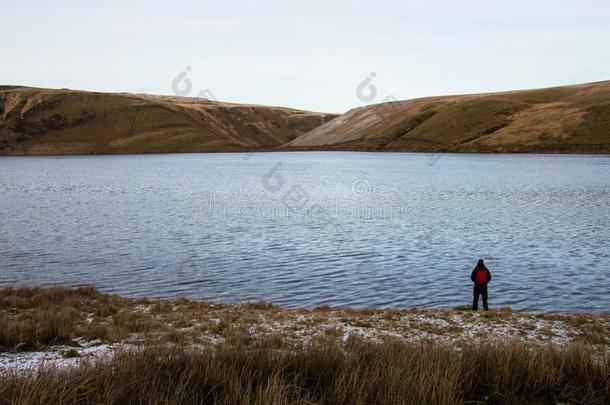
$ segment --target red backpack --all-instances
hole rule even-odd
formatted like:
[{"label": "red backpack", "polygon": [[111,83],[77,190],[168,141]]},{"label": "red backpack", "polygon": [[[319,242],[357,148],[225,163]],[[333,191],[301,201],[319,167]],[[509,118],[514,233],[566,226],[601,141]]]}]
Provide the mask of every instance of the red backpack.
[{"label": "red backpack", "polygon": [[487,283],[487,272],[484,270],[477,270],[475,273],[475,280],[476,284],[483,285]]}]

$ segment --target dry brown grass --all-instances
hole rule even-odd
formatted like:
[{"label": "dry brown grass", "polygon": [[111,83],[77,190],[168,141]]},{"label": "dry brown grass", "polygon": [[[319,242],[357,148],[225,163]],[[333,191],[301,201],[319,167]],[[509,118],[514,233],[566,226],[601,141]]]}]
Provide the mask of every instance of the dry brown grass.
[{"label": "dry brown grass", "polygon": [[76,333],[92,338],[108,338],[107,329],[94,327],[90,329],[83,325],[83,313],[88,313],[92,316],[109,316],[116,315],[120,307],[125,305],[126,300],[116,296],[101,294],[92,287],[85,287],[70,289],[59,287],[52,287],[47,289],[40,288],[0,289],[0,322],[3,326],[0,330],[0,348],[24,350],[33,349],[46,345],[61,344],[71,344]]},{"label": "dry brown grass", "polygon": [[267,347],[246,350],[223,346],[211,350],[196,351],[183,348],[151,347],[119,353],[111,360],[85,364],[67,369],[43,369],[31,374],[14,373],[0,377],[0,402],[16,404],[47,403],[125,403],[278,404],[301,403],[346,404],[437,404],[486,403],[509,404],[520,403],[555,404],[559,401],[588,404],[610,404],[610,358],[597,356],[584,346],[533,348],[516,343],[477,344],[466,347],[459,353],[450,346],[393,342],[374,344],[354,340],[345,348],[327,340],[303,350],[279,351]]},{"label": "dry brown grass", "polygon": [[69,345],[96,340],[112,343],[140,344],[144,342],[186,345],[212,345],[218,343],[243,347],[270,347],[297,348],[306,346],[312,341],[329,338],[345,341],[353,335],[374,342],[383,342],[397,338],[407,341],[426,339],[453,341],[456,345],[473,337],[518,338],[527,343],[545,344],[549,342],[563,344],[572,342],[592,345],[601,351],[610,351],[610,317],[601,315],[555,315],[516,313],[507,308],[477,313],[463,309],[431,310],[417,309],[332,308],[327,306],[310,309],[287,309],[265,302],[256,302],[239,305],[226,305],[192,300],[182,297],[172,300],[129,299],[101,293],[90,287],[71,289],[59,287],[45,288],[16,288],[0,289],[0,351],[40,350],[53,345]]}]

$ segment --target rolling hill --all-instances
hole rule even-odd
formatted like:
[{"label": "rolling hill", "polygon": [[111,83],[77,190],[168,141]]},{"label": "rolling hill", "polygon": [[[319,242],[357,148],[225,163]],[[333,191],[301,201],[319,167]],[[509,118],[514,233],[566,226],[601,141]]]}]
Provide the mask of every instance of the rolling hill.
[{"label": "rolling hill", "polygon": [[118,93],[100,93],[62,89],[58,90],[11,86],[0,86],[0,155],[38,155],[61,154],[189,152],[234,151],[264,150],[275,149],[336,116],[331,114],[317,113],[286,108],[225,103],[196,98]]},{"label": "rolling hill", "polygon": [[255,151],[260,150],[342,150],[365,151],[460,152],[542,152],[565,153],[610,153],[610,81],[542,89],[479,94],[431,97],[371,105],[353,109],[342,115],[311,112],[280,107],[226,103],[197,98],[120,93],[99,93],[64,89],[59,90],[0,85],[0,154],[13,155]]},{"label": "rolling hill", "polygon": [[354,150],[452,152],[554,152],[577,153],[610,153],[610,81],[535,90],[425,98],[371,105],[354,109],[301,136],[285,145],[284,149],[315,150]]}]

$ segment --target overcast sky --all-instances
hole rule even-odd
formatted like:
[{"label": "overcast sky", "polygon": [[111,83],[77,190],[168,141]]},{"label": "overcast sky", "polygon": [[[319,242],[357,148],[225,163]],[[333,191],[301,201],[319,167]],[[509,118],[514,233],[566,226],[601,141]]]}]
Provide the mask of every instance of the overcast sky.
[{"label": "overcast sky", "polygon": [[[353,107],[393,99],[405,99],[423,96],[530,88],[610,79],[610,1],[500,1],[482,0],[460,1],[289,1],[156,1],[0,1],[0,83],[104,91],[143,92],[157,94],[202,94],[225,101],[277,105],[331,112],[343,112]],[[190,92],[186,81],[174,80],[182,71],[191,84]],[[358,90],[358,86],[372,74],[373,78]]]}]

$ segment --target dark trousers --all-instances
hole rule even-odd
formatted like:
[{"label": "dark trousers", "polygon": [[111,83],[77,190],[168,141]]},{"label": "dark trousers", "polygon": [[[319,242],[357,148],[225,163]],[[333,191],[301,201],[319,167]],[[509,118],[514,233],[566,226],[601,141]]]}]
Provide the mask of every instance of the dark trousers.
[{"label": "dark trousers", "polygon": [[488,294],[487,285],[479,285],[475,284],[473,293],[474,297],[473,302],[473,310],[477,310],[478,306],[479,296],[482,296],[484,310],[488,310]]}]

